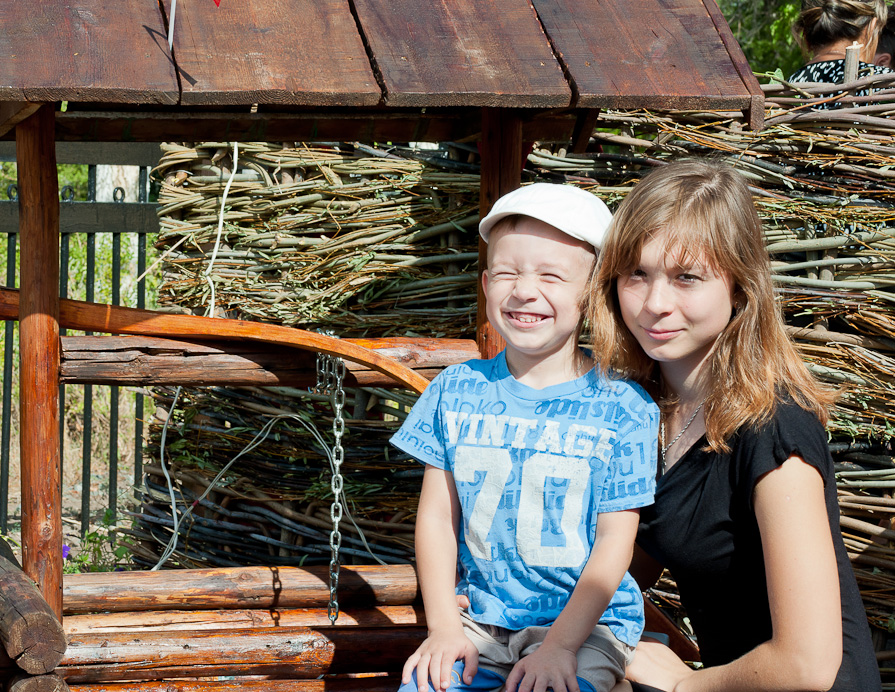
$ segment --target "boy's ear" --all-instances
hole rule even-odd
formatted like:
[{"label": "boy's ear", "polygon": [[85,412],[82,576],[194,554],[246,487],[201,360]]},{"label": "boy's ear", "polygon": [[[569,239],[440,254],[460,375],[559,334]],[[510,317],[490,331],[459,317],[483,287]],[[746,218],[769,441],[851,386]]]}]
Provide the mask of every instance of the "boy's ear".
[{"label": "boy's ear", "polygon": [[489,279],[488,275],[488,271],[487,269],[483,271],[481,276],[483,291],[487,292],[488,281]]}]

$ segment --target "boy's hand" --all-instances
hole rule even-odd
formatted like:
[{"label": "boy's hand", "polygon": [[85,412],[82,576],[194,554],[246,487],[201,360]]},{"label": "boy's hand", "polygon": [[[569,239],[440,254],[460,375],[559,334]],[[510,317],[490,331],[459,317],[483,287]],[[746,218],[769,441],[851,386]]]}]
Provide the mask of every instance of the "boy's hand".
[{"label": "boy's hand", "polygon": [[555,692],[580,692],[577,677],[577,660],[576,653],[564,648],[551,646],[542,644],[537,650],[521,659],[514,667],[507,679],[505,689],[509,692],[545,692],[549,687]]},{"label": "boy's hand", "polygon": [[411,682],[413,670],[417,669],[417,685],[419,692],[427,692],[429,679],[437,692],[445,691],[450,686],[452,668],[455,662],[462,659],[464,663],[463,682],[470,685],[477,671],[478,661],[478,651],[461,629],[444,632],[431,632],[429,636],[408,659],[404,666],[402,676],[402,685]]}]

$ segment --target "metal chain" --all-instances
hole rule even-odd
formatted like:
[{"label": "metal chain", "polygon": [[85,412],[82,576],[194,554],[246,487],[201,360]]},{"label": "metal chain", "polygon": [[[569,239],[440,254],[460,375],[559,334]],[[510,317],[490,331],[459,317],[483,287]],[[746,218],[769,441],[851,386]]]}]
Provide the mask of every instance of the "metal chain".
[{"label": "metal chain", "polygon": [[334,413],[333,424],[332,473],[331,488],[333,495],[330,514],[332,523],[330,538],[331,558],[329,566],[329,581],[330,597],[328,607],[328,614],[331,624],[335,624],[339,614],[339,607],[337,594],[339,581],[341,536],[339,526],[343,513],[343,506],[341,501],[343,490],[343,478],[341,474],[341,465],[344,459],[344,450],[341,443],[345,425],[343,412],[345,400],[343,384],[346,368],[343,360],[337,357],[318,353],[317,362],[317,385],[315,389],[320,393],[329,394]]}]

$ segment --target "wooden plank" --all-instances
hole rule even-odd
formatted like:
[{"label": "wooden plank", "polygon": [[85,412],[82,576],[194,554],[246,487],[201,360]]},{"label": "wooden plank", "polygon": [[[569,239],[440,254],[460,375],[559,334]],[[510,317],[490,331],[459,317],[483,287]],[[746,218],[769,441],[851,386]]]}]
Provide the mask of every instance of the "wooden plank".
[{"label": "wooden plank", "polygon": [[218,112],[174,111],[157,112],[87,111],[71,110],[57,114],[57,141],[219,141],[355,141],[368,142],[387,141],[457,141],[476,136],[479,128],[479,109],[421,112],[417,110],[393,112],[363,108],[318,110],[302,112],[270,112],[270,107],[259,106],[259,113]]},{"label": "wooden plank", "polygon": [[234,678],[227,680],[166,680],[160,681],[96,683],[85,685],[74,684],[68,688],[73,692],[393,692],[400,687],[400,675],[371,675],[354,677],[328,677],[316,680],[300,679],[268,679]]},{"label": "wooden plank", "polygon": [[[90,164],[156,166],[161,157],[160,142],[104,142],[100,143],[79,141],[77,142],[56,142],[56,155],[57,163],[86,165]],[[13,141],[0,142],[0,161],[16,162],[15,145]]]},{"label": "wooden plank", "polygon": [[750,94],[750,106],[743,111],[749,122],[749,127],[754,131],[759,131],[763,128],[765,113],[764,103],[765,99],[764,94],[741,48],[732,32],[715,0],[702,0],[718,32],[736,70]]},{"label": "wooden plank", "polygon": [[49,674],[35,675],[19,675],[14,677],[7,685],[6,692],[69,692],[69,687],[61,677],[54,673]]},{"label": "wooden plank", "polygon": [[162,15],[157,3],[143,0],[42,0],[36,3],[0,2],[0,25],[3,29],[0,39],[0,101],[58,102],[63,101],[162,104],[176,104],[179,97],[177,79],[167,46]]},{"label": "wooden plank", "polygon": [[[481,145],[480,218],[484,218],[498,198],[520,186],[523,164],[523,147],[521,118],[518,112],[506,109],[484,109]],[[493,358],[505,347],[505,341],[488,320],[486,313],[486,300],[480,275],[487,268],[487,244],[479,237],[479,279],[477,289],[477,324],[476,333],[479,350],[483,358]]]},{"label": "wooden plank", "polygon": [[22,571],[18,565],[0,556],[0,641],[9,656],[14,659],[18,667],[31,675],[45,674],[53,671],[62,658],[66,648],[66,638],[61,623],[39,592],[34,583]]},{"label": "wooden plank", "polygon": [[234,678],[227,680],[176,680],[98,683],[83,685],[74,684],[68,688],[73,692],[393,692],[400,687],[400,675],[371,675],[354,677],[327,677],[315,680],[301,679],[268,679]]},{"label": "wooden plank", "polygon": [[[191,386],[312,386],[316,381],[315,356],[310,353],[258,344],[177,341],[152,337],[63,336],[61,340],[62,348],[61,382],[71,384],[113,384],[127,386],[142,386],[167,384]],[[376,339],[345,340],[377,351],[431,379],[446,366],[479,357],[473,340],[423,339]],[[346,386],[390,386],[391,378],[348,360]]]},{"label": "wooden plank", "polygon": [[[314,608],[290,609],[238,609],[151,611],[104,613],[90,613],[65,616],[64,621],[65,633],[70,637],[82,634],[97,634],[106,632],[181,631],[216,630],[273,627],[316,627],[330,625],[326,603]],[[422,605],[405,605],[401,606],[389,606],[350,608],[339,607],[338,627],[391,627],[401,625],[425,625],[425,620]]]},{"label": "wooden plank", "polygon": [[165,680],[170,678],[254,675],[266,675],[315,678],[325,674],[380,672],[396,672],[401,670],[406,659],[427,636],[424,627],[407,626],[386,629],[324,627],[314,628],[292,627],[205,631],[186,633],[159,632],[141,633],[137,638],[129,633],[82,634],[71,639],[66,655],[57,671],[69,684],[78,683],[129,680]]},{"label": "wooden plank", "polygon": [[356,11],[386,90],[385,103],[391,107],[468,106],[555,108],[568,106],[571,101],[571,90],[530,5],[526,0],[452,0],[448,2],[421,2],[417,0],[355,0]]},{"label": "wooden plank", "polygon": [[[61,300],[55,296],[58,314],[57,329],[54,344],[56,359],[54,369],[50,371],[57,385],[59,377],[59,347],[58,324],[64,324],[68,328],[92,332],[200,339],[250,341],[284,346],[336,356],[365,365],[391,377],[396,384],[420,393],[428,386],[428,380],[420,374],[393,359],[351,342],[300,329],[231,319],[209,318],[190,315],[172,315],[154,311],[84,302],[67,299]],[[0,319],[17,319],[19,315],[19,291],[0,287]],[[58,253],[58,234],[53,250]]]},{"label": "wooden plank", "polygon": [[[219,7],[211,2],[182,2],[177,5],[174,26],[174,52],[180,73],[183,105],[288,104],[310,106],[370,106],[380,103],[381,94],[347,0],[240,0],[236,2],[222,2]],[[166,11],[170,17],[171,0],[164,0]]]},{"label": "wooden plank", "polygon": [[15,102],[0,102],[0,136],[10,131],[20,122],[33,114],[42,105],[39,103],[34,103],[21,101]]},{"label": "wooden plank", "polygon": [[752,95],[744,83],[705,5],[702,0],[600,0],[531,0],[577,91],[576,106],[587,108],[681,108],[741,110],[752,106]]},{"label": "wooden plank", "polygon": [[[145,610],[210,610],[222,608],[243,609],[318,607],[329,600],[328,566],[312,566],[306,568],[274,567],[207,568],[203,569],[71,574],[64,577],[64,606],[66,615],[96,611],[125,612]],[[354,566],[342,565],[339,583],[339,602],[342,607],[349,608],[354,604],[371,605],[408,605],[417,600],[418,590],[415,569],[412,565],[372,566]]]},{"label": "wooden plank", "polygon": [[[65,233],[104,233],[109,232],[156,233],[160,230],[157,213],[158,205],[154,203],[72,202],[60,204],[60,232]],[[18,205],[11,201],[0,201],[0,233],[18,233]]]},{"label": "wooden plank", "polygon": [[54,121],[52,106],[44,106],[15,128],[19,163],[17,167],[20,213],[20,264],[21,270],[20,337],[20,457],[21,461],[23,566],[25,573],[37,583],[45,599],[57,617],[61,617],[62,593],[61,459],[59,421],[59,219],[58,188],[53,135]]}]

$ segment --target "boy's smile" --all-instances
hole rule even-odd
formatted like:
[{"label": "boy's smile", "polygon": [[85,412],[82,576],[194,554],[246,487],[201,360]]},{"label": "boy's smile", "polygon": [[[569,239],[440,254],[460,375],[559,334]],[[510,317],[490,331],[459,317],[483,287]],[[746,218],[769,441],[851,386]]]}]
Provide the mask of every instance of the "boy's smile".
[{"label": "boy's smile", "polygon": [[536,367],[547,364],[551,373],[556,373],[557,382],[567,381],[577,376],[578,329],[581,318],[581,302],[594,262],[594,252],[589,244],[575,239],[543,222],[523,216],[514,225],[498,225],[492,233],[488,247],[489,268],[483,275],[483,284],[487,300],[487,317],[507,343],[507,363],[516,378]]}]

